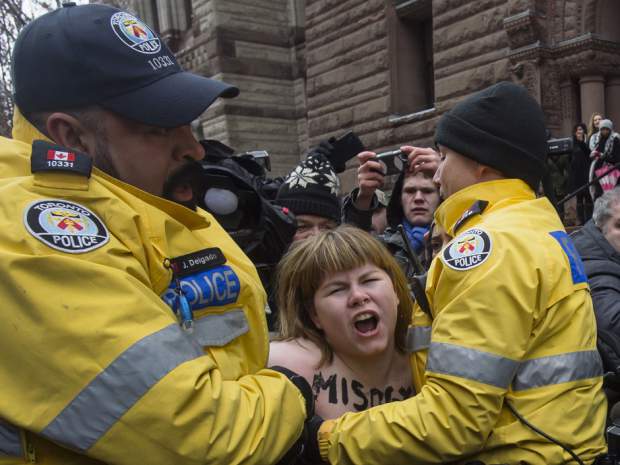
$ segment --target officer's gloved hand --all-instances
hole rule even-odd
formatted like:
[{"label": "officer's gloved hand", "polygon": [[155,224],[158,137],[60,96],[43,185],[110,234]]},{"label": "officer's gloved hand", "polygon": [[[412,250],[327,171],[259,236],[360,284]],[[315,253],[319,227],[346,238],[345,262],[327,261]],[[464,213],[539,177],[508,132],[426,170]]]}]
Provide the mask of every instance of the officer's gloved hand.
[{"label": "officer's gloved hand", "polygon": [[305,422],[303,431],[298,439],[285,455],[276,465],[314,465],[322,463],[318,441],[318,431],[324,420],[320,417],[315,415]]},{"label": "officer's gloved hand", "polygon": [[301,436],[305,438],[304,446],[303,448],[300,459],[301,464],[313,465],[318,463],[322,463],[322,459],[320,453],[318,438],[318,433],[320,428],[324,421],[320,416],[314,415],[313,417],[306,421],[305,428],[305,434]]},{"label": "officer's gloved hand", "polygon": [[[334,148],[333,143],[337,140],[333,137],[329,138],[331,139],[320,141],[319,144],[309,149],[306,157],[320,157],[325,159],[333,164],[331,158],[333,154]],[[335,165],[333,169],[336,169]]]},{"label": "officer's gloved hand", "polygon": [[346,162],[356,154],[351,154],[344,150],[339,149],[337,145],[337,138],[331,137],[330,139],[321,141],[318,145],[310,149],[307,156],[319,156],[330,162],[335,172],[340,173],[344,172],[346,168]]},{"label": "officer's gloved hand", "polygon": [[320,156],[328,160],[336,173],[341,173],[345,171],[346,167],[346,162],[364,150],[364,146],[361,140],[354,133],[350,132],[338,139],[333,136],[327,140],[322,141],[308,152],[308,156]]}]

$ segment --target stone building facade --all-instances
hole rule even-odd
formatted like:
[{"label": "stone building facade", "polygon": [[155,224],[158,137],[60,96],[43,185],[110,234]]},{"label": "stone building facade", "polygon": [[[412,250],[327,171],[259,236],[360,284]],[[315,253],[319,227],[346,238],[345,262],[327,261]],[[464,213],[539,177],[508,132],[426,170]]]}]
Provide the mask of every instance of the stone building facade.
[{"label": "stone building facade", "polygon": [[[241,88],[241,96],[230,101],[221,101],[202,116],[200,126],[205,137],[218,138],[240,150],[263,148],[271,152],[275,175],[287,172],[311,144],[353,129],[370,149],[390,148],[404,143],[430,145],[437,118],[463,97],[502,79],[522,83],[544,108],[550,132],[555,136],[569,136],[573,125],[598,111],[620,124],[620,7],[618,0],[124,0],[124,4],[157,28],[170,44],[185,68],[235,84]],[[354,169],[343,174],[345,190],[354,183]]]}]

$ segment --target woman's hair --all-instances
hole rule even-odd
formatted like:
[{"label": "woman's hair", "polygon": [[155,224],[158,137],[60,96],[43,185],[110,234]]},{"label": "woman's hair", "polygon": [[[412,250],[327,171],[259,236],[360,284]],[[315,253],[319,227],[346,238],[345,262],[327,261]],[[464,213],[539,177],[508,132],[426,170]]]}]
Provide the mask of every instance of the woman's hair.
[{"label": "woman's hair", "polygon": [[587,139],[589,140],[592,135],[593,134],[599,130],[594,126],[594,120],[596,116],[600,116],[602,120],[602,114],[598,112],[593,112],[590,118],[587,129]]},{"label": "woman's hair", "polygon": [[582,129],[584,133],[584,142],[587,142],[587,138],[588,138],[587,134],[588,130],[587,126],[583,123],[578,123],[573,126],[572,135],[573,139],[576,140],[576,133],[578,128],[582,128]]},{"label": "woman's hair", "polygon": [[280,336],[279,340],[289,340],[295,338],[307,338],[317,345],[321,351],[320,366],[333,360],[333,353],[321,330],[315,326],[310,315],[313,305],[315,293],[328,275],[338,272],[351,270],[369,264],[374,265],[386,272],[390,278],[399,301],[395,333],[395,343],[397,350],[405,351],[407,330],[410,323],[413,304],[405,275],[398,264],[389,252],[379,241],[363,230],[345,225],[308,238],[293,246],[279,263],[277,273],[277,300]]}]

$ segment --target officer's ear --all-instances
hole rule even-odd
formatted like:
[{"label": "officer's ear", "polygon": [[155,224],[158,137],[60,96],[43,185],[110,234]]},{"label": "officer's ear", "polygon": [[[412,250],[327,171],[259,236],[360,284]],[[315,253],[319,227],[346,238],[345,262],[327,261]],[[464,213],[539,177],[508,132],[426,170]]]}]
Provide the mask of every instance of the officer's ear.
[{"label": "officer's ear", "polygon": [[477,167],[476,171],[478,178],[480,182],[496,180],[500,179],[504,179],[506,176],[498,170],[487,165],[482,165],[484,164],[477,163]]},{"label": "officer's ear", "polygon": [[89,129],[75,117],[69,114],[60,112],[53,112],[47,117],[46,126],[47,132],[50,138],[56,143],[62,146],[86,153],[91,153],[90,148],[94,149],[94,136],[93,131]]}]

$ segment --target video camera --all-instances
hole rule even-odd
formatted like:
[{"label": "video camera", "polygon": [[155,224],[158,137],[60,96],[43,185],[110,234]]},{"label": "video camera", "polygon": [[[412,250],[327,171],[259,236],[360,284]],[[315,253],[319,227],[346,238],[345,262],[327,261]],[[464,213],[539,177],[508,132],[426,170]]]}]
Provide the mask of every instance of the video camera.
[{"label": "video camera", "polygon": [[[270,169],[269,154],[265,151],[254,151],[235,154],[233,149],[215,140],[201,140],[201,144],[205,150],[206,155],[201,161],[188,163],[166,183],[163,196],[192,209],[199,207],[211,213],[254,263],[258,267],[271,267],[276,264],[291,242],[296,230],[296,221],[293,215],[287,210],[270,202],[277,191],[278,183],[267,179],[266,173]],[[180,185],[192,190],[191,200],[181,201],[175,198],[175,191]]]},{"label": "video camera", "polygon": [[568,154],[572,153],[573,147],[573,139],[569,137],[570,138],[552,138],[547,140],[547,156],[556,156]]},{"label": "video camera", "polygon": [[201,141],[207,154],[200,164],[200,176],[194,188],[197,205],[211,213],[257,266],[269,267],[276,264],[291,242],[296,230],[296,221],[293,214],[286,209],[270,202],[277,191],[277,184],[267,179],[266,173],[270,168],[269,154],[262,150],[233,154],[230,148],[216,141]]}]

